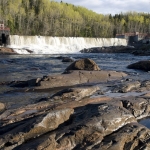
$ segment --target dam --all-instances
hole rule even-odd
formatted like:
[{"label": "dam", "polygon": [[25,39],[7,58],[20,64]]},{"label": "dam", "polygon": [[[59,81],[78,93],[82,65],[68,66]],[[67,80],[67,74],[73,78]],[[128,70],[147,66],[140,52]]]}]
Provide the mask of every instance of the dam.
[{"label": "dam", "polygon": [[127,45],[127,41],[125,39],[113,38],[92,38],[74,37],[60,37],[42,36],[24,36],[14,35],[10,35],[10,45],[8,45],[8,47],[13,48],[15,52],[19,53],[20,54],[71,54],[80,53],[79,51],[85,48],[98,47],[119,46],[121,45],[125,46]]}]

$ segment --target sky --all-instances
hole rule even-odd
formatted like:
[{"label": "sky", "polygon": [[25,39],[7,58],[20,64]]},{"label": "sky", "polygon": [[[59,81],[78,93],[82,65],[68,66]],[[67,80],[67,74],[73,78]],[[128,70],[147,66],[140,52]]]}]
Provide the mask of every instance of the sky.
[{"label": "sky", "polygon": [[[102,14],[112,14],[112,15],[121,13],[122,12],[134,11],[139,12],[146,12],[146,13],[150,12],[150,0],[62,0],[65,3],[69,3],[73,4],[77,6],[82,6],[95,12]],[[61,0],[56,0],[54,1],[60,2]]]}]

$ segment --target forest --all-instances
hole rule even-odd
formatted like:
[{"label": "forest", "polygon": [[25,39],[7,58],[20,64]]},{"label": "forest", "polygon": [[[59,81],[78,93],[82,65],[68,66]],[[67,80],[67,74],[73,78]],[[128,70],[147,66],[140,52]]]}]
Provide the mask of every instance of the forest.
[{"label": "forest", "polygon": [[76,6],[71,4],[66,3],[62,1],[60,3],[53,0],[0,0],[0,20],[4,20],[6,26],[10,28],[12,36],[13,34],[21,35],[37,35],[50,36],[54,36],[63,37],[61,36],[70,37],[102,37],[104,38],[115,37],[116,33],[135,32],[145,33],[150,32],[150,14],[146,13],[130,12],[122,13],[114,15],[109,14],[107,15],[99,14],[80,6]]}]

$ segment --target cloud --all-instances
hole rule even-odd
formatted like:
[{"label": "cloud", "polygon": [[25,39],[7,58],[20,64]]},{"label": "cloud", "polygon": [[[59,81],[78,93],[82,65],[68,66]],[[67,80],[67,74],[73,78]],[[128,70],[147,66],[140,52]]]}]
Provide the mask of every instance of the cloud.
[{"label": "cloud", "polygon": [[[133,11],[140,12],[144,12],[148,13],[149,12],[150,0],[62,0],[64,2],[69,3],[76,5],[85,7],[98,13],[105,14],[115,14],[123,12]],[[59,2],[62,1],[60,0],[55,0]]]}]

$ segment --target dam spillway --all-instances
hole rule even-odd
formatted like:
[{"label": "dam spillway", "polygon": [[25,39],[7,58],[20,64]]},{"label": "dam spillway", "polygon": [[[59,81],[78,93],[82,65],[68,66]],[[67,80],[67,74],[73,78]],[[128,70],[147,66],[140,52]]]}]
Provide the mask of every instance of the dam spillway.
[{"label": "dam spillway", "polygon": [[127,45],[127,41],[125,39],[113,38],[92,38],[74,37],[60,37],[42,36],[24,36],[14,35],[10,35],[10,43],[9,47],[13,48],[15,52],[19,53],[20,54],[61,54],[72,54],[79,53],[79,51],[85,48],[98,47],[116,46],[120,46],[121,45],[125,46]]}]

